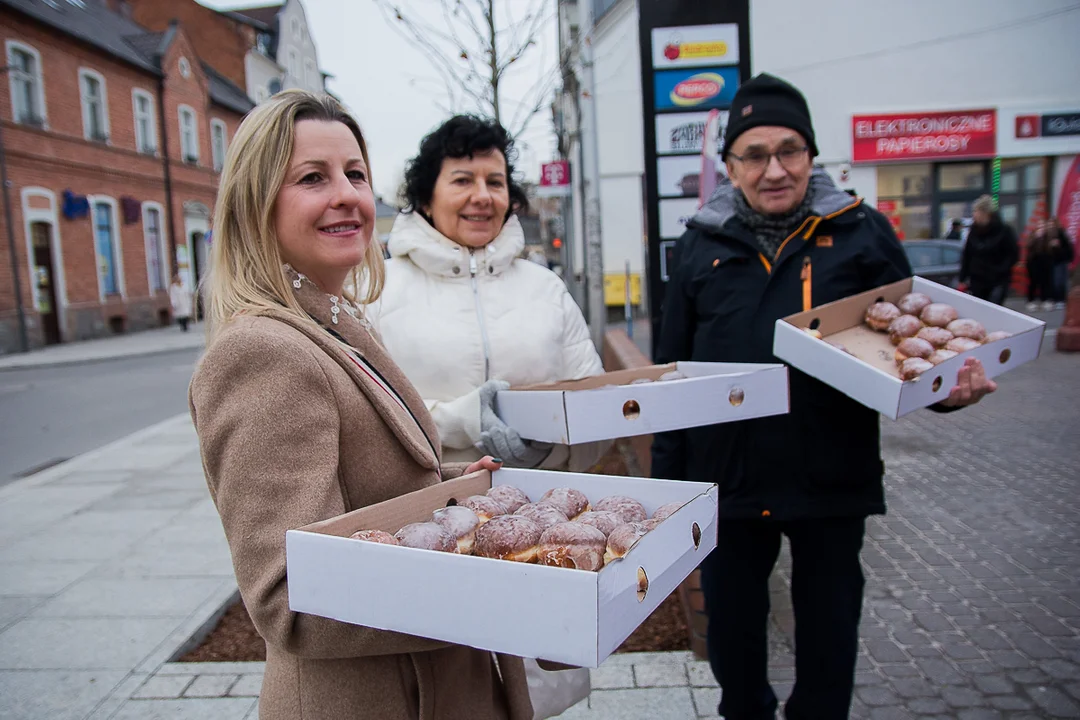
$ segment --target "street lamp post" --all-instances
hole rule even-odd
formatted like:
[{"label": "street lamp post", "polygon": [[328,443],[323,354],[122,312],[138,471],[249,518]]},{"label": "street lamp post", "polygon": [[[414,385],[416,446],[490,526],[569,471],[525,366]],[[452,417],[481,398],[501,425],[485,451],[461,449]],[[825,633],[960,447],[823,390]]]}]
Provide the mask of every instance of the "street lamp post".
[{"label": "street lamp post", "polygon": [[[0,118],[0,183],[2,187],[4,203],[6,228],[8,239],[16,312],[19,325],[20,347],[21,352],[27,352],[29,348],[28,332],[22,300],[21,287],[18,265],[10,191],[10,184],[7,173],[6,156],[3,134],[3,122]],[[0,67],[0,77],[10,71],[11,67],[7,65]]]}]

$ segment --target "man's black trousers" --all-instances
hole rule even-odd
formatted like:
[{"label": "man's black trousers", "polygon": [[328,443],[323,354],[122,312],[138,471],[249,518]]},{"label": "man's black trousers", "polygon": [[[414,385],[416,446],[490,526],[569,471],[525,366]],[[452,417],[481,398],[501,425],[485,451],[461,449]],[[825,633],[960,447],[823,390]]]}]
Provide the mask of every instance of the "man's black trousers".
[{"label": "man's black trousers", "polygon": [[787,720],[839,720],[848,717],[853,686],[864,579],[859,557],[865,528],[864,517],[775,522],[767,520],[720,520],[717,547],[702,564],[702,583],[709,620],[708,647],[710,666],[722,689],[719,713],[727,720],[773,720],[778,701],[767,679],[767,626],[770,608],[768,580],[780,550],[782,535],[788,535],[792,556],[792,599],[796,629],[796,681],[784,711]]}]

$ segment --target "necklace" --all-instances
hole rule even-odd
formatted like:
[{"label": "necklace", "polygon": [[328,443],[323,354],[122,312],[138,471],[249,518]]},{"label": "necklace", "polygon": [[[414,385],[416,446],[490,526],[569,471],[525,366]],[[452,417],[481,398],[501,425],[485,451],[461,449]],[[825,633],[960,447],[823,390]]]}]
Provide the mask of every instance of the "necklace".
[{"label": "necklace", "polygon": [[[339,315],[342,309],[343,309],[352,317],[360,322],[366,328],[370,328],[369,324],[357,308],[346,298],[335,295],[328,295],[331,306],[331,322],[335,325],[339,323]],[[294,289],[300,289],[303,283],[307,282],[317,289],[321,291],[316,284],[303,274],[296,271],[288,263],[283,267],[289,271],[296,273],[296,277],[292,282]]]}]

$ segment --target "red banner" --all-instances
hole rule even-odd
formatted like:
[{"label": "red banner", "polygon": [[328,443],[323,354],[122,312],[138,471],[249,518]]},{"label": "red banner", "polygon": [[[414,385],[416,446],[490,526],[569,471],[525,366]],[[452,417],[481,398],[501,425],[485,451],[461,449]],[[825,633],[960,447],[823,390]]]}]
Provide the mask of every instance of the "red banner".
[{"label": "red banner", "polygon": [[[1066,232],[1076,248],[1080,246],[1080,156],[1076,156],[1065,178],[1058,205],[1057,219],[1060,225]],[[1074,261],[1070,266],[1075,267],[1080,258],[1074,257]]]},{"label": "red banner", "polygon": [[875,163],[879,162],[993,157],[996,153],[996,111],[992,109],[895,115],[856,115],[852,117],[853,163]]}]

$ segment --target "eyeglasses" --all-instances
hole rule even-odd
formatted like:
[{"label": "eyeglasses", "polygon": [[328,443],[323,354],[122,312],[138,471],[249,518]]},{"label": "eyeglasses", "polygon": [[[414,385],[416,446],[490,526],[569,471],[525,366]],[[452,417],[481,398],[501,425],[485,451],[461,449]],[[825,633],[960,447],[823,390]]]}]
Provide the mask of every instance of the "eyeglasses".
[{"label": "eyeglasses", "polygon": [[754,150],[742,156],[728,152],[729,156],[734,158],[744,165],[746,169],[755,172],[764,171],[768,166],[772,158],[776,157],[781,166],[788,170],[795,169],[810,148],[805,145],[800,147],[785,147],[773,153],[768,153]]}]

